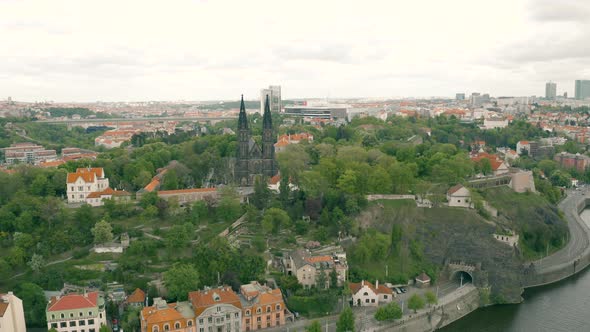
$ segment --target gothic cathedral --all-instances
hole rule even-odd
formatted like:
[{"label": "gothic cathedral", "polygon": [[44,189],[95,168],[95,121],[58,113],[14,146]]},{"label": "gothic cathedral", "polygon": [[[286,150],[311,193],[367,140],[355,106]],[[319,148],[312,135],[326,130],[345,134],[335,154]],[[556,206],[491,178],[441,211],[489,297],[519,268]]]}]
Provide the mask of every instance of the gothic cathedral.
[{"label": "gothic cathedral", "polygon": [[264,107],[263,122],[262,148],[252,139],[248,124],[243,96],[242,95],[238,123],[238,148],[236,158],[236,163],[234,172],[237,185],[243,186],[250,186],[254,185],[256,177],[261,176],[262,181],[267,181],[270,177],[275,176],[278,172],[278,167],[275,158],[274,142],[275,142],[272,125],[272,121],[269,103],[269,96],[267,95]]}]

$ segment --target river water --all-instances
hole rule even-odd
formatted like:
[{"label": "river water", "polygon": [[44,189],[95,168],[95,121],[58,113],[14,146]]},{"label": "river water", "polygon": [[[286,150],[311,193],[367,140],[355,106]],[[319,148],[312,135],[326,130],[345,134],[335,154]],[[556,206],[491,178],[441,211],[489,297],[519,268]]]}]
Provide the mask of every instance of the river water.
[{"label": "river water", "polygon": [[[526,290],[523,295],[524,302],[516,305],[498,305],[480,309],[440,330],[446,332],[470,332],[474,331],[493,332],[516,332],[559,331],[570,332],[585,331],[590,332],[590,267],[582,272],[563,281],[550,285]],[[590,225],[590,210],[586,209],[581,213],[582,219]]]}]

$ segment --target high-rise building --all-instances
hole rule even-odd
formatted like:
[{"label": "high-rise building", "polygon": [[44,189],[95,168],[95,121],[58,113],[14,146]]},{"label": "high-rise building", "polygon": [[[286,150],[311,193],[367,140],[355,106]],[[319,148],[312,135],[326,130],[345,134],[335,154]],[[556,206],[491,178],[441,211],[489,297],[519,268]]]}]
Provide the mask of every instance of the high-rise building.
[{"label": "high-rise building", "polygon": [[546,84],[545,91],[545,98],[548,99],[555,99],[556,97],[556,90],[557,86],[556,83],[551,82],[547,82]]},{"label": "high-rise building", "polygon": [[456,96],[456,100],[465,100],[465,93],[457,93]]},{"label": "high-rise building", "polygon": [[590,80],[576,80],[575,83],[575,99],[579,99],[579,100],[583,99],[590,98]]},{"label": "high-rise building", "polygon": [[260,114],[264,114],[264,105],[267,95],[270,101],[270,108],[271,112],[280,112],[282,108],[281,91],[281,86],[277,85],[270,85],[269,88],[261,90],[260,103]]}]

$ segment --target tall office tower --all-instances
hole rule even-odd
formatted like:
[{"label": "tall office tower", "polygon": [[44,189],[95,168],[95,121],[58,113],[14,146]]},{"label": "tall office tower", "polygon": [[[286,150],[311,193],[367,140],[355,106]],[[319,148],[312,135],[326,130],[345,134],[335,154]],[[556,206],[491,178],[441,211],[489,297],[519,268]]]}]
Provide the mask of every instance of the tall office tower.
[{"label": "tall office tower", "polygon": [[576,80],[575,83],[575,99],[581,100],[582,99],[590,98],[590,80]]},{"label": "tall office tower", "polygon": [[456,93],[456,100],[465,100],[465,93]]},{"label": "tall office tower", "polygon": [[280,112],[282,108],[281,91],[281,86],[277,85],[272,85],[267,89],[261,89],[260,104],[260,114],[264,114],[264,106],[266,99],[267,94],[270,102],[270,108],[271,112]]},{"label": "tall office tower", "polygon": [[547,82],[546,84],[545,91],[545,98],[548,99],[556,99],[556,90],[557,86],[556,83],[551,82]]}]

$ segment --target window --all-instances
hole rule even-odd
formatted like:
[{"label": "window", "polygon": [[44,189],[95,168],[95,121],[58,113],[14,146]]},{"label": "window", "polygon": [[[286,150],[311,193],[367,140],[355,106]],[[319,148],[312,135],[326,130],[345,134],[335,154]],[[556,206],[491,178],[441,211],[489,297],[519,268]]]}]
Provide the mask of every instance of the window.
[{"label": "window", "polygon": [[75,327],[76,325],[76,321],[70,321],[69,324],[70,327]]},{"label": "window", "polygon": [[94,319],[89,319],[88,321],[88,325],[93,325],[94,323]]},{"label": "window", "polygon": [[52,322],[51,327],[57,329],[58,325],[57,323],[53,323]]},{"label": "window", "polygon": [[375,299],[371,299],[371,303],[375,303]]},{"label": "window", "polygon": [[363,294],[364,296],[368,296],[368,292],[364,292]]},{"label": "window", "polygon": [[159,330],[158,326],[153,326],[152,331],[153,332],[159,332]]},{"label": "window", "polygon": [[369,303],[369,299],[366,299],[365,302],[368,303]]},{"label": "window", "polygon": [[71,191],[75,191],[74,186],[71,186]]},{"label": "window", "polygon": [[164,327],[164,331],[169,331],[170,329],[170,328],[169,324],[165,324]]},{"label": "window", "polygon": [[267,306],[266,308],[266,312],[269,313],[271,310],[271,306]]},{"label": "window", "polygon": [[384,299],[388,299],[388,295],[384,295]]},{"label": "window", "polygon": [[88,313],[88,316],[92,316],[92,312],[90,310]]},{"label": "window", "polygon": [[83,313],[81,312],[79,312],[79,317],[82,317],[83,315]]},{"label": "window", "polygon": [[180,329],[180,324],[181,323],[177,322],[175,324],[175,329]]},{"label": "window", "polygon": [[258,310],[256,311],[258,315],[259,314],[262,312],[262,311],[260,307],[256,309]]},{"label": "window", "polygon": [[226,315],[226,320],[229,320],[231,318],[229,313],[227,314]]},{"label": "window", "polygon": [[90,328],[92,329],[89,329],[89,332],[96,332],[94,328]]},{"label": "window", "polygon": [[276,311],[280,311],[281,310],[281,306],[282,305],[278,304],[276,306]]},{"label": "window", "polygon": [[55,315],[53,313],[51,316],[52,319],[55,319]]},{"label": "window", "polygon": [[245,314],[246,316],[250,316],[250,310],[246,310]]},{"label": "window", "polygon": [[100,318],[103,318],[103,316],[101,312],[99,315]]},{"label": "window", "polygon": [[79,326],[85,326],[85,322],[86,324],[85,320],[80,320],[79,322]]},{"label": "window", "polygon": [[271,318],[271,316],[269,315],[266,316],[266,321],[269,322],[270,322]]},{"label": "window", "polygon": [[208,323],[212,323],[212,317],[208,317]]},{"label": "window", "polygon": [[62,314],[60,314],[60,316],[62,319],[66,317],[65,316],[62,312]]},{"label": "window", "polygon": [[246,324],[250,324],[250,320],[248,317],[246,320]]},{"label": "window", "polygon": [[187,322],[187,326],[192,326],[193,324],[191,320],[188,320]]},{"label": "window", "polygon": [[275,315],[277,319],[280,319],[280,313],[276,313],[276,315]]},{"label": "window", "polygon": [[203,324],[203,319],[201,319],[203,318],[199,319],[199,324]]},{"label": "window", "polygon": [[261,322],[261,317],[259,317],[261,316],[257,317],[257,322]]},{"label": "window", "polygon": [[61,328],[63,328],[67,327],[67,323],[65,322],[61,322],[60,325]]},{"label": "window", "polygon": [[204,332],[204,328],[200,327],[202,328],[199,328],[199,332]]},{"label": "window", "polygon": [[221,307],[218,306],[216,309],[217,309],[217,312],[221,312]]},{"label": "window", "polygon": [[234,315],[235,318],[239,318],[239,313],[236,312]]},{"label": "window", "polygon": [[78,189],[79,191],[83,191],[83,186],[79,186]]}]

